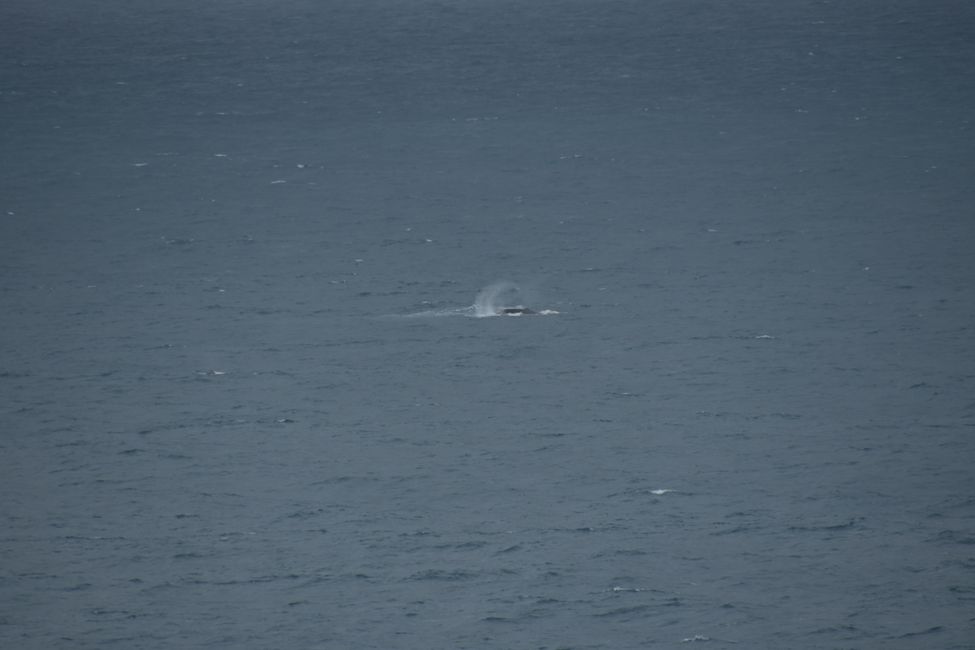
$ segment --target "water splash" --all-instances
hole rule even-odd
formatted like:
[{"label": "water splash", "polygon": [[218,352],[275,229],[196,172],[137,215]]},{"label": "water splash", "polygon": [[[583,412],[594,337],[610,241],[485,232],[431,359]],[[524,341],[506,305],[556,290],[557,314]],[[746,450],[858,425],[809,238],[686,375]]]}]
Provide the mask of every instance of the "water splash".
[{"label": "water splash", "polygon": [[499,281],[482,289],[477,296],[473,308],[473,315],[478,318],[502,315],[504,308],[515,307],[521,307],[521,290],[515,283],[508,281]]},{"label": "water splash", "polygon": [[545,315],[558,314],[558,311],[546,309],[537,311],[527,308],[524,304],[526,300],[524,292],[516,283],[509,281],[498,281],[485,287],[477,294],[474,304],[466,307],[428,310],[405,315],[407,317],[436,317],[459,316],[478,318],[492,317],[505,315],[510,316],[517,316],[529,314],[536,315]]}]

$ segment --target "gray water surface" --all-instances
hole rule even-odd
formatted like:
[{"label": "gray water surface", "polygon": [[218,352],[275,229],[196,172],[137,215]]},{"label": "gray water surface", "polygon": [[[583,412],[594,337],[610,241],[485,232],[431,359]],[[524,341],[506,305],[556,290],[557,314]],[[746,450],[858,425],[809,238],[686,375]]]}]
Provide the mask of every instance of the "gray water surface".
[{"label": "gray water surface", "polygon": [[[640,648],[975,648],[975,254],[975,154],[971,108],[975,100],[975,9],[955,1],[459,0],[77,2],[9,0],[0,7],[0,523],[0,647],[9,648],[635,649]],[[496,306],[521,305],[558,314],[472,318],[477,293],[504,280]]]}]

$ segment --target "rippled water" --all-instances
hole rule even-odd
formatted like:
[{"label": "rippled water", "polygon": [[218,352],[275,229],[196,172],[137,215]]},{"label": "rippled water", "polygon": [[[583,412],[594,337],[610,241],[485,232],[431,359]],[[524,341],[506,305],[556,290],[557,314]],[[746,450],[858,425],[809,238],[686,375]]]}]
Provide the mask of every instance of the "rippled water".
[{"label": "rippled water", "polygon": [[[974,648],[975,640],[975,380],[973,271],[972,10],[953,2],[434,1],[141,3],[15,2],[0,8],[2,219],[0,223],[0,490],[0,646],[14,648]],[[474,319],[506,307],[526,307],[537,314]]]}]

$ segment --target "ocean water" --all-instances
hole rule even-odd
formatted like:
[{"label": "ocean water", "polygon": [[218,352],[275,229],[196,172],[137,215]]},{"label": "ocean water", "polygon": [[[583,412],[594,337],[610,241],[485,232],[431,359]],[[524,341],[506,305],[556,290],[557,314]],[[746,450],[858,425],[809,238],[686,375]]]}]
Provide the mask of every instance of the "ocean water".
[{"label": "ocean water", "polygon": [[[635,649],[640,648],[975,649],[975,264],[974,9],[961,1],[391,0],[45,1],[7,0],[0,8],[0,559],[0,647],[11,648]],[[537,313],[498,315],[507,306]]]}]

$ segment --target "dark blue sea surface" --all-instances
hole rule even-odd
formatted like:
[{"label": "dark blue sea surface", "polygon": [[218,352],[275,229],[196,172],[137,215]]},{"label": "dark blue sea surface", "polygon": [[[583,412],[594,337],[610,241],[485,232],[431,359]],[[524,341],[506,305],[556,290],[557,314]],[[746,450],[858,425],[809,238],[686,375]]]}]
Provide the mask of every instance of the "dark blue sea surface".
[{"label": "dark blue sea surface", "polygon": [[[0,648],[40,650],[78,648],[595,649],[680,648],[859,649],[975,649],[975,47],[975,5],[957,0],[742,0],[266,0],[4,1],[0,18]],[[495,315],[503,307],[526,307],[535,314]]]}]

